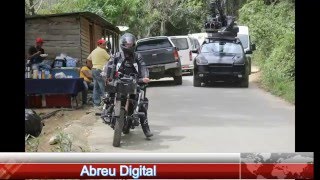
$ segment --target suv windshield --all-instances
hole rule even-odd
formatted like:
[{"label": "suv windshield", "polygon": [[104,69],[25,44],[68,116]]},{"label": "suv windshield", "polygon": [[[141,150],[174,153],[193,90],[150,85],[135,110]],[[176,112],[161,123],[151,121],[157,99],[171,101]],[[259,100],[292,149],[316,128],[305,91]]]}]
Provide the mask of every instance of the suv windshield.
[{"label": "suv windshield", "polygon": [[154,49],[158,49],[163,48],[172,47],[172,46],[169,40],[167,39],[152,39],[143,41],[137,43],[137,49],[135,50],[140,51]]},{"label": "suv windshield", "polygon": [[178,50],[185,50],[189,48],[188,45],[188,43],[187,38],[178,38],[174,39],[175,38],[171,39],[172,43],[178,48],[180,49]]},{"label": "suv windshield", "polygon": [[243,52],[242,46],[239,44],[230,42],[216,41],[217,42],[208,43],[203,45],[201,51],[201,53],[211,53],[228,54],[242,54]]}]

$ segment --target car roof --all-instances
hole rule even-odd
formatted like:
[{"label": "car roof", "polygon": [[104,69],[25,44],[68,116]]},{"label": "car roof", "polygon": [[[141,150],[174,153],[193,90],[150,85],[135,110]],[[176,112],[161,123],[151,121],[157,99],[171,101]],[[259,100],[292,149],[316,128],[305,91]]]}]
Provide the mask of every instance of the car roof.
[{"label": "car roof", "polygon": [[139,39],[137,42],[148,40],[159,39],[168,39],[168,36],[153,36],[155,37],[150,37]]},{"label": "car roof", "polygon": [[185,35],[181,35],[177,36],[171,36],[168,38],[191,38],[189,36]]}]

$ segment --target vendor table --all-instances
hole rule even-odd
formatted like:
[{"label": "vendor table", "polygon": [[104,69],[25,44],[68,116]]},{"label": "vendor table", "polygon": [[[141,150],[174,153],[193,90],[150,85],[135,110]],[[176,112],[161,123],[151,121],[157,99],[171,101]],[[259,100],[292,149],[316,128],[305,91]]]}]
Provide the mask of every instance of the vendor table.
[{"label": "vendor table", "polygon": [[78,94],[84,90],[83,78],[65,78],[63,79],[25,79],[25,89],[26,101],[29,100],[30,102],[30,96],[37,96],[41,95],[42,107],[46,107],[49,105],[50,107],[50,101],[55,101],[55,104],[59,103],[59,97],[61,102],[61,107],[62,107],[66,106],[63,104],[68,104],[69,102],[62,102],[69,98],[70,102],[71,105],[71,100],[75,100],[78,107],[78,103],[77,98]]}]

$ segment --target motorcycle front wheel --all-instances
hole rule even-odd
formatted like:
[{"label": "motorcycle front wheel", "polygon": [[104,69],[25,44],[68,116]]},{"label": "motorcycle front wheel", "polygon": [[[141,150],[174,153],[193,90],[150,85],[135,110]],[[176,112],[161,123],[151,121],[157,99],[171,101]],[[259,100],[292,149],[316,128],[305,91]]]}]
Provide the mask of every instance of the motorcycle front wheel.
[{"label": "motorcycle front wheel", "polygon": [[126,123],[124,124],[123,131],[124,134],[129,134],[130,132],[130,131],[132,124],[132,120],[131,119],[127,119]]},{"label": "motorcycle front wheel", "polygon": [[122,132],[124,124],[125,112],[125,110],[122,106],[120,110],[120,115],[116,120],[115,126],[114,129],[113,146],[115,147],[119,147],[120,145]]}]

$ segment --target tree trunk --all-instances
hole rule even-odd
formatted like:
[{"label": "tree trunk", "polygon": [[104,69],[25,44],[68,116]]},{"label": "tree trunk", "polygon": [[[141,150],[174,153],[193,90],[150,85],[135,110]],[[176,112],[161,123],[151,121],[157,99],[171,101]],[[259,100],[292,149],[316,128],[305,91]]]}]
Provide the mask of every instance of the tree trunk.
[{"label": "tree trunk", "polygon": [[165,20],[162,20],[161,22],[160,35],[163,36],[165,35]]},{"label": "tree trunk", "polygon": [[237,0],[234,2],[233,16],[239,17],[238,16],[238,11],[240,8],[240,4],[239,6],[240,2]]},{"label": "tree trunk", "polygon": [[226,7],[225,11],[227,15],[231,14],[231,2],[230,4],[231,1],[230,0],[226,0],[225,3],[225,7]]},{"label": "tree trunk", "polygon": [[29,15],[29,5],[27,1],[25,1],[25,15]]},{"label": "tree trunk", "polygon": [[148,27],[147,33],[146,37],[150,37],[151,29],[151,27]]},{"label": "tree trunk", "polygon": [[30,4],[30,7],[31,15],[35,15],[35,12],[34,8],[33,4],[34,6],[33,0],[29,0]]}]

